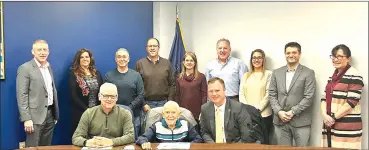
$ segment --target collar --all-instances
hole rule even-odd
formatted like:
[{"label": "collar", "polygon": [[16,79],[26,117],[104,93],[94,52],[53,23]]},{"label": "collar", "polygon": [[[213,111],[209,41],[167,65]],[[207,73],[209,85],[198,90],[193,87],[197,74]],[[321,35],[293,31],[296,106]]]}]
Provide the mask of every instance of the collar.
[{"label": "collar", "polygon": [[[178,118],[175,125],[175,128],[180,128],[182,125],[180,121],[181,120],[183,119]],[[164,118],[162,118],[161,121],[163,127],[168,128],[169,128]]]},{"label": "collar", "polygon": [[299,66],[299,64],[297,64],[295,68],[290,70],[289,69],[287,65],[287,70],[285,71],[290,72],[295,72]]},{"label": "collar", "polygon": [[218,108],[219,109],[223,112],[224,112],[226,103],[227,103],[227,98],[225,102],[225,103],[219,107],[217,107],[214,103],[215,112]]},{"label": "collar", "polygon": [[[232,57],[233,56],[228,56],[228,58],[226,60],[225,64],[229,63],[228,62]],[[216,60],[220,63],[221,63],[221,62],[217,56]]]},{"label": "collar", "polygon": [[[156,60],[155,63],[155,64],[159,63],[160,57],[159,55],[157,62]],[[147,59],[151,62],[154,62],[148,57],[147,55]]]},{"label": "collar", "polygon": [[39,68],[45,68],[49,67],[49,63],[47,61],[46,64],[44,66],[40,66],[42,65],[34,58],[34,60]]}]

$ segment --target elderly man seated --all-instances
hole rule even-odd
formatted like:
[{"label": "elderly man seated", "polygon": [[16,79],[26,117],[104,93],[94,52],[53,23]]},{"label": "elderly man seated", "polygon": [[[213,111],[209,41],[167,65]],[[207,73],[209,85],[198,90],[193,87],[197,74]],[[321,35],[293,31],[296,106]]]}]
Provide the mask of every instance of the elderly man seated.
[{"label": "elderly man seated", "polygon": [[169,101],[164,105],[162,114],[163,118],[155,123],[142,135],[137,139],[136,144],[141,145],[142,149],[151,149],[151,145],[150,142],[156,143],[165,142],[188,142],[199,143],[203,142],[202,138],[197,132],[195,128],[187,121],[181,118],[180,119],[181,114],[179,105],[173,101]]},{"label": "elderly man seated", "polygon": [[73,135],[72,140],[73,145],[99,148],[103,147],[116,146],[133,143],[134,141],[134,130],[132,121],[132,117],[129,111],[123,108],[116,106],[117,96],[118,98],[116,85],[109,83],[104,83],[100,88],[99,99],[102,104],[88,109],[82,115],[77,128]]}]

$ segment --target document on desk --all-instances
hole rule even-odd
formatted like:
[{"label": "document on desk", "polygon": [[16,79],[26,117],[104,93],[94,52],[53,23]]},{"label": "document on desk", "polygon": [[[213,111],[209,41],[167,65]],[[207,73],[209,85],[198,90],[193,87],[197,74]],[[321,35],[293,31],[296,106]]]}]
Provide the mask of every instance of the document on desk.
[{"label": "document on desk", "polygon": [[114,147],[110,146],[108,147],[97,148],[89,147],[84,147],[80,150],[94,150],[107,149],[111,149]]},{"label": "document on desk", "polygon": [[157,147],[157,149],[190,149],[190,145],[191,143],[182,142],[179,142],[175,143],[160,143]]}]

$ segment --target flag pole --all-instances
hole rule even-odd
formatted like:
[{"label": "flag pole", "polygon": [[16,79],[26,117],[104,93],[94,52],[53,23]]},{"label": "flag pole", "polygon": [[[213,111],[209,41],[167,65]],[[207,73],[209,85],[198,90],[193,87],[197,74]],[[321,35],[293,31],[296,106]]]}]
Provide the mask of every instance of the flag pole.
[{"label": "flag pole", "polygon": [[178,19],[179,12],[178,5],[178,1],[176,4],[176,19]]}]

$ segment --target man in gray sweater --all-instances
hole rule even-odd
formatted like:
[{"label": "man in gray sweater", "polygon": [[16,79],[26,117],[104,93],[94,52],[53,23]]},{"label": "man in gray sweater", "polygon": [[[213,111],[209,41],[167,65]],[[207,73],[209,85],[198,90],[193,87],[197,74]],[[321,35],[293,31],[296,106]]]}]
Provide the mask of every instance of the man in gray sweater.
[{"label": "man in gray sweater", "polygon": [[83,114],[81,118],[77,128],[72,137],[72,141],[73,145],[79,146],[94,147],[100,147],[118,146],[133,143],[134,141],[134,130],[132,121],[132,117],[129,111],[115,105],[118,97],[116,84],[109,83],[105,83],[100,87],[99,100],[101,101],[101,105],[96,106],[92,108],[87,109]]}]

